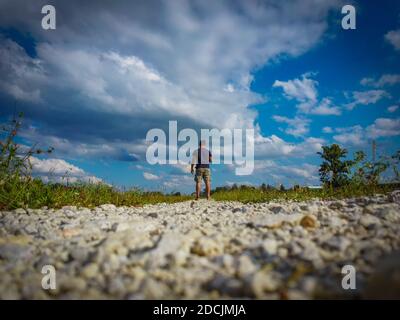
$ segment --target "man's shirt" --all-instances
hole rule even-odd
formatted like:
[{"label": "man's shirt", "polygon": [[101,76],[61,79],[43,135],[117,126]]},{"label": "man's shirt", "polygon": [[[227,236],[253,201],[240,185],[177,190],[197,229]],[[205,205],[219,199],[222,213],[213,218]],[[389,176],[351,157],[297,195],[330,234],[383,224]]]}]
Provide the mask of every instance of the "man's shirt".
[{"label": "man's shirt", "polygon": [[195,168],[197,169],[200,168],[209,168],[210,160],[211,156],[212,156],[210,151],[208,149],[204,148],[199,148],[193,152],[192,160],[192,164],[196,164]]}]

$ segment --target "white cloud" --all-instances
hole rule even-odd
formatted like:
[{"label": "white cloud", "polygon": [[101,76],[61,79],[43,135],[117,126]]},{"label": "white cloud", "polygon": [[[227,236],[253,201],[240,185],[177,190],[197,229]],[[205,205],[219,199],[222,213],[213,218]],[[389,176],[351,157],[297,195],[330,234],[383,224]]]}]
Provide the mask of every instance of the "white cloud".
[{"label": "white cloud", "polygon": [[350,127],[345,127],[333,129],[337,134],[333,136],[333,139],[343,144],[355,146],[361,146],[366,145],[369,139],[375,139],[385,137],[397,136],[400,135],[400,119],[378,118],[370,125],[364,128],[362,126],[358,125]]},{"label": "white cloud", "polygon": [[192,176],[171,175],[167,175],[169,176],[164,177],[164,180],[162,184],[164,187],[172,189],[178,189],[184,187],[194,187],[194,180]]},{"label": "white cloud", "polygon": [[312,137],[307,138],[300,143],[296,144],[287,142],[275,135],[272,135],[268,137],[256,136],[255,141],[255,153],[256,157],[261,158],[269,158],[267,159],[278,157],[299,157],[301,158],[309,155],[313,155],[317,152],[321,150],[322,145],[327,142],[324,139]]},{"label": "white cloud", "polygon": [[387,109],[388,112],[393,113],[397,111],[399,107],[398,105],[391,105],[393,106],[389,106]]},{"label": "white cloud", "polygon": [[354,109],[357,105],[365,105],[374,104],[378,102],[380,100],[384,98],[389,98],[390,96],[386,91],[382,90],[369,90],[367,91],[354,91],[352,94],[353,101],[351,103],[347,104],[347,108],[350,110]]},{"label": "white cloud", "polygon": [[325,127],[323,127],[322,131],[325,133],[333,133],[333,129],[331,127],[327,126]]},{"label": "white cloud", "polygon": [[159,180],[160,178],[160,177],[151,173],[145,172],[143,174],[144,179],[149,180]]},{"label": "white cloud", "polygon": [[363,128],[358,125],[356,126],[344,128],[337,128],[335,132],[339,132],[339,134],[333,136],[333,139],[338,142],[347,145],[357,146],[361,146],[365,144],[366,142]]},{"label": "white cloud", "polygon": [[298,136],[302,136],[306,135],[309,131],[309,124],[311,120],[303,118],[297,117],[293,118],[289,118],[282,116],[281,116],[276,115],[272,117],[276,122],[280,123],[284,123],[288,124],[288,127],[285,131],[286,133],[297,137]]},{"label": "white cloud", "polygon": [[319,101],[318,100],[318,89],[317,91],[318,82],[310,77],[314,75],[313,73],[307,73],[302,75],[302,77],[291,80],[286,81],[282,81],[276,80],[273,85],[273,87],[280,87],[283,89],[285,96],[289,99],[294,99],[300,103],[297,106],[298,111],[305,114],[322,115],[340,115],[341,111],[339,107],[332,105],[331,99],[326,97]]},{"label": "white cloud", "polygon": [[328,98],[324,98],[318,105],[311,109],[309,113],[311,114],[318,115],[341,115],[341,111],[339,107],[335,106],[332,106],[332,101]]},{"label": "white cloud", "polygon": [[26,54],[23,48],[13,41],[8,39],[4,39],[0,34],[0,73],[2,76],[0,79],[0,90],[7,93],[17,100],[37,104],[42,102],[41,91],[41,86],[46,83],[46,76],[41,61],[30,57]]},{"label": "white cloud", "polygon": [[30,162],[32,166],[32,172],[34,176],[40,177],[43,181],[47,182],[72,183],[80,181],[80,182],[101,183],[104,181],[92,175],[87,174],[84,170],[76,166],[69,163],[62,159],[40,159],[35,157],[31,157]]},{"label": "white cloud", "polygon": [[385,137],[395,136],[400,135],[400,118],[395,119],[383,118],[379,118],[374,121],[374,123],[366,128],[366,132],[368,136],[372,138]]},{"label": "white cloud", "polygon": [[19,132],[20,136],[35,144],[42,148],[53,147],[56,154],[72,158],[89,159],[93,158],[98,159],[110,159],[124,161],[134,161],[138,159],[138,154],[143,154],[146,149],[146,145],[145,141],[138,141],[134,143],[115,141],[109,141],[101,139],[98,139],[92,143],[79,142],[51,135],[44,135],[39,132],[37,128],[31,126],[23,129]]},{"label": "white cloud", "polygon": [[392,44],[395,49],[395,50],[399,51],[400,49],[400,29],[396,29],[398,30],[392,30],[385,34],[385,40]]},{"label": "white cloud", "polygon": [[[42,123],[38,130],[46,130],[44,134],[86,145],[101,145],[128,144],[144,138],[149,129],[162,126],[172,117],[180,120],[183,126],[194,128],[244,128],[253,127],[258,112],[248,106],[265,100],[264,96],[250,91],[253,71],[283,55],[290,57],[301,55],[318,43],[327,27],[327,15],[332,8],[337,8],[339,1],[331,0],[317,3],[312,0],[284,4],[280,1],[272,2],[234,2],[228,1],[187,3],[168,1],[157,4],[150,1],[141,3],[127,1],[122,4],[94,4],[83,6],[73,1],[53,1],[53,5],[61,12],[65,12],[65,19],[55,33],[43,32],[35,17],[38,11],[35,5],[16,0],[3,0],[0,15],[2,24],[12,27],[24,26],[36,41],[36,58],[30,58],[22,48],[17,49],[0,45],[8,59],[1,62],[6,66],[19,66],[25,72],[1,72],[5,83],[13,83],[24,92],[2,88],[2,91],[22,99],[40,100],[46,107],[51,106],[52,116],[47,115],[48,108],[37,109],[34,114],[35,120]],[[71,124],[78,118],[92,119],[78,130],[67,130],[59,123]],[[307,99],[313,99],[312,91],[304,93]],[[107,126],[98,123],[95,119],[107,120]],[[85,28],[81,28],[81,21],[85,21]]]},{"label": "white cloud", "polygon": [[378,79],[377,80],[373,78],[364,78],[359,82],[363,85],[366,86],[370,86],[378,88],[383,88],[381,87],[396,85],[394,84],[400,83],[400,75],[398,74],[384,74]]},{"label": "white cloud", "polygon": [[281,87],[286,95],[289,99],[295,99],[301,102],[309,102],[307,101],[316,102],[317,100],[317,94],[318,96],[317,88],[318,82],[312,79],[308,79],[304,74],[301,79],[296,79],[285,81],[276,80],[273,85],[273,87]]},{"label": "white cloud", "polygon": [[269,160],[260,160],[255,162],[255,172],[263,177],[267,176],[269,181],[272,178],[276,182],[291,181],[293,184],[302,182],[307,183],[315,183],[318,179],[318,166],[306,163],[298,165],[284,165],[275,161]]}]

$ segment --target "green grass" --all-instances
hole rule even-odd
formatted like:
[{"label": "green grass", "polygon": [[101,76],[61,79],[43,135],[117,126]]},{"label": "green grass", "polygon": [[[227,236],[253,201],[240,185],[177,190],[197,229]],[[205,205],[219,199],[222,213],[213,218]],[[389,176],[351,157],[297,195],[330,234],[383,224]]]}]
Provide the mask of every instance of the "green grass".
[{"label": "green grass", "polygon": [[84,207],[92,207],[108,203],[114,204],[117,206],[140,206],[146,204],[151,204],[164,202],[171,203],[188,200],[191,196],[168,194],[164,194],[160,192],[145,192],[140,190],[134,189],[126,191],[120,191],[114,188],[104,184],[98,184],[78,183],[67,186],[60,184],[43,183],[40,179],[33,179],[28,181],[23,181],[19,180],[9,181],[0,186],[0,209],[11,209],[23,207],[36,208],[40,208],[44,206],[55,208],[59,208],[66,205],[72,205]]},{"label": "green grass", "polygon": [[333,190],[327,189],[317,189],[299,188],[286,190],[282,191],[277,189],[263,190],[259,188],[253,188],[249,187],[234,189],[217,191],[211,196],[216,200],[237,201],[245,203],[252,203],[265,202],[279,200],[286,200],[303,201],[316,198],[325,199],[336,199],[365,196],[370,196],[376,194],[385,194],[394,190],[395,189],[400,187],[399,184],[386,184],[371,186],[363,185],[342,187],[342,188]]},{"label": "green grass", "polygon": [[[146,204],[165,203],[172,203],[194,199],[191,195],[165,194],[158,192],[146,192],[136,189],[121,191],[104,184],[77,183],[68,186],[61,184],[44,183],[38,179],[30,179],[24,180],[16,177],[0,184],[0,210],[19,208],[40,208],[44,206],[55,208],[59,208],[66,205],[72,205],[80,207],[92,207],[108,203],[118,206],[141,206]],[[379,193],[387,193],[399,187],[398,183],[375,186],[351,186],[335,190],[299,188],[282,191],[277,189],[263,190],[259,188],[242,186],[238,188],[213,191],[212,198],[218,201],[239,201],[245,203],[265,202],[279,200],[294,200],[299,201],[317,198],[325,199],[336,198],[345,198],[357,196],[371,195]]]}]

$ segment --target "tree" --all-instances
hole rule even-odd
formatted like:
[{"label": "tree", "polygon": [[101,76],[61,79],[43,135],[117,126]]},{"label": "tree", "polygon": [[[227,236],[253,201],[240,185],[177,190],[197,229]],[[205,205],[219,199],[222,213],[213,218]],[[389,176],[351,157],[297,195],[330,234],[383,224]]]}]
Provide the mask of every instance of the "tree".
[{"label": "tree", "polygon": [[321,182],[326,186],[335,188],[340,187],[348,183],[349,179],[348,174],[349,176],[351,168],[356,162],[352,160],[341,160],[346,157],[348,153],[346,149],[342,148],[337,144],[333,144],[330,146],[323,146],[322,149],[324,151],[316,153],[322,157],[323,161],[324,160],[320,166],[319,173]]},{"label": "tree", "polygon": [[18,116],[14,116],[10,124],[5,124],[1,125],[0,136],[0,186],[11,179],[29,178],[31,174],[31,166],[30,159],[33,155],[37,155],[46,153],[50,153],[54,150],[51,146],[48,150],[39,149],[34,146],[30,147],[21,145],[16,142],[16,138],[22,124],[23,113],[19,113]]},{"label": "tree", "polygon": [[355,159],[354,164],[359,165],[355,169],[352,179],[352,182],[366,184],[371,185],[375,185],[379,183],[380,177],[383,172],[389,167],[389,162],[383,158],[379,159],[378,161],[372,162],[366,160],[365,152],[359,151],[355,153]]}]

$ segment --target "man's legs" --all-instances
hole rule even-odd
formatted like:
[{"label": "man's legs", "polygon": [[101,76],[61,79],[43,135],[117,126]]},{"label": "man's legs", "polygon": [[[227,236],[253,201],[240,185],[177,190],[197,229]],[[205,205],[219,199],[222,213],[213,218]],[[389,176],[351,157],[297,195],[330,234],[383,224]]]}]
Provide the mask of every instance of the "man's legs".
[{"label": "man's legs", "polygon": [[207,200],[210,200],[211,184],[210,186],[211,182],[210,184],[210,179],[207,179],[205,185],[206,183],[206,188]]},{"label": "man's legs", "polygon": [[196,182],[196,200],[198,200],[200,196],[201,188],[201,180],[197,181]]}]

